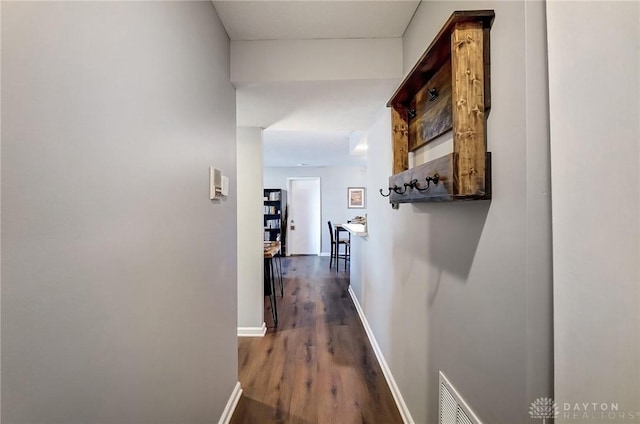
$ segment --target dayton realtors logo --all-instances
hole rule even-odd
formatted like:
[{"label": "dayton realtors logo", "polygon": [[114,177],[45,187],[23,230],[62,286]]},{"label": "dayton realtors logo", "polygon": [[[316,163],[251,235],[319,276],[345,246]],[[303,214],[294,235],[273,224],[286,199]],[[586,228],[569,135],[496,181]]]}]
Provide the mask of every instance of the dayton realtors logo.
[{"label": "dayton realtors logo", "polygon": [[640,412],[632,411],[621,411],[618,403],[584,402],[586,403],[562,403],[562,415],[563,419],[583,422],[587,420],[597,420],[600,422],[608,421],[613,422],[623,422],[629,420],[635,420],[640,417]]},{"label": "dayton realtors logo", "polygon": [[600,423],[606,421],[614,423],[623,422],[640,418],[640,411],[620,411],[619,403],[600,403],[596,402],[576,403],[563,403],[559,406],[552,398],[542,397],[532,402],[529,408],[529,415],[535,419],[542,419],[542,423],[545,424],[546,420],[555,418],[561,416],[564,421],[574,421],[583,423],[589,420],[593,420]]},{"label": "dayton realtors logo", "polygon": [[529,408],[529,414],[532,418],[541,419],[543,424],[545,423],[547,419],[555,418],[559,413],[559,409],[555,401],[551,398],[539,398],[532,402]]}]

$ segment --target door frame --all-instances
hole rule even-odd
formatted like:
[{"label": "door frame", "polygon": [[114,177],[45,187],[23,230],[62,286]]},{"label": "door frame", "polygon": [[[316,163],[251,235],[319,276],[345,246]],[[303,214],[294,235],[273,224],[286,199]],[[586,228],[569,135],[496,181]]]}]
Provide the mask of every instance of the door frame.
[{"label": "door frame", "polygon": [[[317,237],[316,255],[321,256],[322,238],[322,185],[320,177],[287,177],[287,189],[288,193],[287,197],[288,219],[289,220],[291,216],[293,193],[292,186],[292,182],[304,180],[305,181],[318,181],[319,197],[319,206],[318,221],[316,226]],[[291,245],[290,241],[287,241],[286,246],[286,256],[291,255],[289,250]],[[291,233],[290,228],[287,228],[287,234],[288,240],[291,240],[290,235]],[[289,225],[288,221],[285,225]]]}]

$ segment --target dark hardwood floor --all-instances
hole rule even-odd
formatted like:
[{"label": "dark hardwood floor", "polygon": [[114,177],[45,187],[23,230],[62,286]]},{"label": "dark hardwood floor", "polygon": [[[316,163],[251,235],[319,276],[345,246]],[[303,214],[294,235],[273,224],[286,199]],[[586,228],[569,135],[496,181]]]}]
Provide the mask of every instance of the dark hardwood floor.
[{"label": "dark hardwood floor", "polygon": [[275,423],[319,423],[323,424],[380,423],[388,424],[403,423],[348,292],[348,272],[329,269],[329,257],[299,256],[284,259],[284,298],[278,297],[279,326],[274,329],[267,299],[265,315],[269,330],[264,338],[239,338],[239,379],[244,391],[232,419],[232,424]]}]

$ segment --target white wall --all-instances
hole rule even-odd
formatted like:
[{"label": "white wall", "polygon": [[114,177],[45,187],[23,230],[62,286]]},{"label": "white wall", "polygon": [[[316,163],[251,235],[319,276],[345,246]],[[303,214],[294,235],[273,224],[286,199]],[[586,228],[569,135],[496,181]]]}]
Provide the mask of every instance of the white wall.
[{"label": "white wall", "polygon": [[[331,251],[331,247],[327,224],[329,220],[335,223],[345,222],[357,215],[365,216],[366,209],[347,209],[347,188],[352,186],[361,187],[365,186],[366,178],[366,169],[357,167],[327,167],[323,168],[303,167],[280,168],[270,167],[264,167],[264,188],[276,188],[287,189],[287,177],[320,177],[321,193],[321,230],[322,242],[321,251],[327,254]],[[373,194],[367,191],[367,203]]]},{"label": "white wall", "polygon": [[[235,94],[229,79],[229,41],[210,2],[2,2],[2,421],[6,423],[138,423],[217,422],[237,380],[236,193]],[[208,166],[215,165],[231,177],[229,199],[216,203],[208,199]]]},{"label": "white wall", "polygon": [[335,39],[231,41],[231,75],[233,83],[288,81],[324,81],[347,80],[386,79],[398,78],[402,73],[401,63],[402,45],[402,38],[370,38],[366,39]]},{"label": "white wall", "polygon": [[[582,2],[578,8],[572,3],[552,1],[546,6],[549,22],[549,53],[553,211],[555,350],[555,397],[559,403],[589,402],[618,403],[619,412],[636,412],[634,420],[618,418],[615,422],[640,422],[640,273],[638,266],[640,256],[639,207],[640,180],[639,176],[640,104],[640,7],[638,2]],[[575,422],[572,416],[565,417],[564,410],[558,422]],[[602,95],[594,95],[602,87]]]},{"label": "white wall", "polygon": [[493,200],[488,202],[405,204],[392,211],[387,199],[377,194],[377,189],[387,187],[392,162],[390,112],[385,107],[368,132],[368,240],[363,244],[365,265],[363,279],[352,284],[414,421],[421,424],[437,422],[438,394],[438,371],[443,371],[483,422],[511,424],[529,422],[529,404],[538,397],[552,395],[552,304],[549,154],[546,92],[544,2],[456,2],[424,1],[420,6],[404,37],[404,68],[407,73],[454,10],[495,9],[496,17],[491,34],[492,109],[488,119],[488,149],[493,155]]},{"label": "white wall", "polygon": [[262,143],[262,128],[237,127],[237,186],[238,238],[238,327],[260,328],[264,322],[263,251],[263,226]]}]

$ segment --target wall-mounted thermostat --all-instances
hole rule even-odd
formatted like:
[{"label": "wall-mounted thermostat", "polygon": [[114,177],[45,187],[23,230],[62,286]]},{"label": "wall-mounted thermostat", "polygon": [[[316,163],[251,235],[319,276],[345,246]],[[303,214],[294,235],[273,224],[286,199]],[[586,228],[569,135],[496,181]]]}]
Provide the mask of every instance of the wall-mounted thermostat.
[{"label": "wall-mounted thermostat", "polygon": [[222,174],[220,170],[210,166],[210,199],[216,199],[222,195]]},{"label": "wall-mounted thermostat", "polygon": [[222,175],[221,170],[213,167],[209,167],[210,179],[210,199],[219,199],[224,196],[228,196],[229,180],[227,176]]}]

